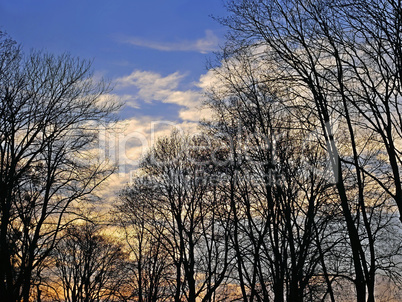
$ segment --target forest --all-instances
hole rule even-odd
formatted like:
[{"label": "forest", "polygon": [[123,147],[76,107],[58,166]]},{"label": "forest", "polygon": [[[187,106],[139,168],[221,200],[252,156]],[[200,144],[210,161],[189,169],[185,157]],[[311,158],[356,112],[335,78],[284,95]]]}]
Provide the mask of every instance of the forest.
[{"label": "forest", "polygon": [[131,181],[115,195],[109,215],[101,223],[90,218],[85,210],[86,205],[102,203],[96,192],[118,168],[111,162],[98,160],[99,125],[112,127],[121,104],[101,98],[113,89],[110,83],[94,78],[90,62],[66,54],[57,56],[41,51],[23,52],[22,47],[6,34],[0,34],[0,302],[89,302],[136,301],[141,302],[296,301],[402,301],[402,1],[395,0],[225,0],[228,16],[216,19],[228,32],[226,41],[207,70],[214,79],[205,93],[203,108],[210,109],[210,116],[200,122],[196,134],[172,130],[170,135],[159,138],[143,158]]}]

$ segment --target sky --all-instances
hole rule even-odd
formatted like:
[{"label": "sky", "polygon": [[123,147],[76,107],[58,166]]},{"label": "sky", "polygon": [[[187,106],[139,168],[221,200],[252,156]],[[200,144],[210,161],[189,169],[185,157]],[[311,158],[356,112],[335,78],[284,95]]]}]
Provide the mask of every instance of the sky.
[{"label": "sky", "polygon": [[111,179],[116,189],[130,177],[138,162],[157,137],[168,134],[172,127],[178,127],[184,131],[195,131],[196,124],[199,119],[209,114],[207,110],[201,110],[202,96],[202,89],[208,85],[207,61],[214,58],[214,54],[224,42],[225,28],[210,16],[221,17],[225,15],[225,10],[222,0],[54,0],[0,0],[0,30],[5,32],[22,45],[24,50],[43,50],[54,54],[69,53],[80,58],[93,60],[93,69],[95,76],[104,78],[111,82],[114,89],[106,97],[122,101],[124,105],[119,113],[119,133],[100,130],[100,136],[104,138],[100,144],[100,149],[104,149],[103,157],[115,160],[119,166],[119,172]]},{"label": "sky", "polygon": [[219,50],[219,46],[223,41],[225,29],[210,16],[224,16],[225,10],[221,0],[107,0],[70,0],[66,1],[48,0],[0,0],[0,30],[7,32],[11,37],[21,44],[25,50],[40,49],[57,54],[66,52],[84,59],[93,59],[93,68],[96,74],[110,80],[115,87],[113,94],[118,95],[127,104],[120,114],[123,119],[135,116],[155,116],[172,120],[180,120],[179,110],[184,106],[171,99],[165,102],[159,99],[166,96],[156,93],[158,89],[181,91],[187,91],[198,88],[196,84],[202,74],[206,72],[206,61],[213,56],[211,52]]}]

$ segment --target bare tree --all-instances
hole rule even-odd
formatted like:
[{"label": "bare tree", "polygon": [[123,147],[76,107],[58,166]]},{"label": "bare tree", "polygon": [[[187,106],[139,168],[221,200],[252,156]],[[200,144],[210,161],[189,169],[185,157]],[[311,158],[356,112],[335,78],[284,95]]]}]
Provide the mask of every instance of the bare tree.
[{"label": "bare tree", "polygon": [[129,194],[121,208],[125,211],[131,208],[133,212],[146,207],[146,211],[141,213],[149,233],[162,244],[161,249],[168,255],[166,261],[170,262],[174,278],[171,283],[172,293],[171,299],[175,301],[195,301],[199,299],[203,301],[213,301],[216,296],[216,290],[225,280],[229,265],[228,234],[225,220],[220,219],[220,208],[225,202],[220,194],[216,194],[213,178],[213,167],[209,142],[202,137],[181,136],[179,132],[173,132],[170,136],[159,139],[141,164],[141,175],[129,188]]},{"label": "bare tree", "polygon": [[[149,201],[151,197],[150,187],[136,179],[136,184],[125,189],[121,192],[117,215],[118,218],[117,225],[123,228],[126,243],[132,260],[130,280],[127,285],[131,285],[131,297],[136,301],[145,302],[170,301],[174,293],[172,284],[174,281],[174,266],[165,247],[167,243],[164,240],[164,226],[157,223],[156,213]],[[133,190],[134,185],[137,189]]]},{"label": "bare tree", "polygon": [[279,90],[265,82],[264,71],[268,69],[264,62],[247,49],[242,49],[234,53],[224,53],[220,60],[220,65],[213,70],[219,84],[212,86],[207,103],[216,115],[207,125],[211,134],[218,136],[225,145],[231,160],[225,165],[228,181],[227,187],[223,189],[231,202],[230,215],[233,224],[232,247],[236,252],[238,282],[244,301],[282,301],[286,300],[297,301],[318,295],[317,291],[319,276],[325,269],[321,244],[330,220],[323,215],[324,208],[328,211],[332,211],[327,191],[331,180],[324,176],[325,170],[325,153],[308,140],[309,131],[294,120],[295,112],[282,104],[282,97]]},{"label": "bare tree", "polygon": [[[306,126],[314,126],[323,137],[323,148],[327,151],[335,177],[339,199],[348,232],[355,276],[354,280],[358,301],[374,300],[375,273],[377,269],[373,223],[370,217],[370,201],[366,197],[371,189],[367,184],[367,176],[375,181],[383,191],[395,200],[395,204],[399,207],[400,182],[396,143],[398,139],[400,114],[398,77],[394,71],[398,70],[399,54],[395,47],[399,38],[399,23],[401,3],[397,1],[273,1],[229,1],[228,7],[233,14],[223,22],[233,30],[232,48],[247,45],[258,45],[265,47],[264,55],[276,72],[267,74],[267,81],[273,81],[286,87],[290,100],[294,100],[293,106],[298,106],[302,112],[299,116]],[[367,251],[363,245],[362,238],[367,238],[369,245]],[[311,123],[313,115],[318,124]],[[382,156],[383,152],[387,153],[387,159]]]},{"label": "bare tree", "polygon": [[124,301],[128,294],[125,287],[127,276],[128,266],[126,260],[127,256],[123,250],[122,245],[117,243],[109,237],[103,234],[101,228],[89,222],[86,222],[82,225],[70,225],[63,233],[63,237],[59,242],[52,254],[53,261],[53,266],[48,268],[49,278],[47,291],[50,295],[53,294],[52,301],[78,302]]},{"label": "bare tree", "polygon": [[97,161],[95,155],[89,151],[96,141],[96,128],[99,123],[109,121],[111,112],[117,108],[117,104],[102,101],[100,97],[108,88],[104,82],[96,82],[92,79],[90,71],[90,62],[80,60],[67,55],[55,56],[40,52],[33,52],[28,55],[23,54],[19,47],[2,32],[0,38],[0,207],[1,216],[0,237],[0,295],[4,301],[28,301],[31,288],[31,279],[34,271],[41,266],[54,247],[57,240],[57,235],[67,222],[66,218],[73,203],[81,201],[88,197],[101,182],[112,173],[112,169],[109,165]]}]

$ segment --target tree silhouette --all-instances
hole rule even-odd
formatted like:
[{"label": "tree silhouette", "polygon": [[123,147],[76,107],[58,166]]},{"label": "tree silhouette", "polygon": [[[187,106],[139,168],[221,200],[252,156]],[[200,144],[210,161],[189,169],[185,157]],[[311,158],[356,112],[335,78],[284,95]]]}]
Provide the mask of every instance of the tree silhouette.
[{"label": "tree silhouette", "polygon": [[19,46],[4,34],[0,33],[0,211],[1,215],[0,236],[0,295],[4,301],[29,301],[33,273],[49,256],[57,241],[58,235],[72,216],[67,216],[73,203],[86,199],[103,180],[110,175],[113,170],[107,163],[98,162],[90,150],[96,141],[96,127],[99,123],[109,121],[111,113],[118,107],[115,103],[101,101],[100,96],[109,89],[104,82],[96,82],[91,78],[90,63],[77,59],[65,54],[58,57],[40,52],[33,52],[28,55],[23,54]]},{"label": "tree silhouette", "polygon": [[50,276],[52,283],[48,283],[56,290],[53,297],[54,301],[78,302],[117,301],[122,301],[124,297],[128,295],[124,286],[127,280],[127,276],[128,266],[126,260],[126,255],[123,250],[122,245],[115,242],[110,238],[102,234],[102,229],[91,223],[87,222],[82,225],[71,225],[64,232],[63,237],[59,242],[52,254],[54,261],[54,267],[50,267],[51,271]]}]

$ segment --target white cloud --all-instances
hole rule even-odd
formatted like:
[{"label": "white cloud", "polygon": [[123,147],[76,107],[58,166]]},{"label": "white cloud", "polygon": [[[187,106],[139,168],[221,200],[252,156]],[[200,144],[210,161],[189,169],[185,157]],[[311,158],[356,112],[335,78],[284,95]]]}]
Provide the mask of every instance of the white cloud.
[{"label": "white cloud", "polygon": [[197,83],[193,83],[192,89],[180,89],[180,85],[186,75],[177,72],[164,76],[155,72],[135,70],[130,75],[116,79],[115,93],[128,90],[129,94],[111,95],[107,97],[117,97],[121,100],[125,100],[127,105],[139,107],[140,101],[169,103],[181,106],[178,115],[182,121],[178,123],[164,120],[163,117],[147,116],[132,118],[115,123],[112,130],[100,129],[100,136],[101,142],[98,149],[104,158],[116,163],[118,167],[118,172],[108,179],[101,194],[107,200],[114,198],[117,191],[122,189],[126,183],[130,183],[130,178],[137,169],[141,159],[158,138],[169,135],[173,128],[180,132],[194,134],[198,132],[198,121],[211,116],[211,110],[202,107],[202,92],[210,86],[217,84],[218,78],[211,72],[202,75]]},{"label": "white cloud", "polygon": [[144,89],[146,88],[163,89],[170,88],[170,89],[178,87],[179,82],[184,76],[177,72],[171,74],[163,78],[160,74],[153,72],[149,71],[145,71],[135,70],[130,75],[116,79],[117,88],[125,87],[133,85]]},{"label": "white cloud", "polygon": [[154,49],[162,51],[194,51],[202,53],[206,53],[218,50],[219,38],[210,30],[205,30],[205,37],[199,39],[194,41],[188,41],[188,40],[176,42],[168,42],[152,41],[144,39],[132,37],[120,39],[122,42],[137,46]]},{"label": "white cloud", "polygon": [[119,173],[127,173],[132,168],[138,166],[141,159],[148,151],[159,137],[168,135],[174,129],[182,133],[187,133],[192,131],[196,131],[198,124],[191,121],[184,121],[179,123],[148,116],[128,119],[115,123],[108,128],[99,128],[99,136],[100,142],[98,147],[98,151],[104,159],[107,159],[119,165]]},{"label": "white cloud", "polygon": [[171,92],[166,99],[162,100],[163,102],[168,103],[176,104],[182,106],[190,108],[201,105],[201,99],[202,95],[201,92],[193,90],[188,90],[186,91],[171,91]]},{"label": "white cloud", "polygon": [[213,70],[209,70],[208,72],[200,76],[199,82],[196,85],[202,89],[204,90],[208,90],[210,87],[215,86],[221,86],[224,84],[223,83],[219,77],[217,77],[215,72]]},{"label": "white cloud", "polygon": [[184,109],[180,110],[179,115],[179,117],[183,120],[189,121],[198,122],[203,119],[207,119],[212,116],[212,112],[211,110],[207,108],[194,107],[192,108]]},{"label": "white cloud", "polygon": [[[130,95],[131,98],[126,97],[131,101],[126,104],[130,106],[133,101],[135,105],[140,101],[150,102],[157,101],[171,104],[175,104],[183,107],[179,113],[179,117],[185,120],[197,121],[200,119],[200,115],[195,112],[199,111],[202,104],[202,94],[198,86],[194,84],[194,89],[180,90],[179,86],[185,75],[175,72],[164,77],[158,73],[147,71],[141,71],[137,70],[127,76],[116,79],[116,90],[131,88],[136,90],[135,95]],[[190,115],[189,113],[184,114],[182,113],[190,110],[195,113]]]},{"label": "white cloud", "polygon": [[107,160],[117,165],[117,172],[108,178],[98,193],[105,200],[111,202],[116,198],[116,194],[128,183],[136,171],[141,160],[147,153],[154,144],[156,140],[164,136],[168,136],[174,128],[181,133],[196,133],[198,124],[190,121],[185,121],[180,123],[176,123],[148,116],[139,117],[120,121],[114,124],[108,129],[105,128],[99,129],[99,136],[100,142],[96,152],[99,152],[101,160]]},{"label": "white cloud", "polygon": [[133,108],[139,109],[140,107],[139,103],[136,101],[136,97],[132,95],[126,94],[122,95],[121,95],[119,99],[122,103],[127,105]]},{"label": "white cloud", "polygon": [[116,90],[121,89],[129,87],[138,89],[135,98],[140,99],[144,101],[149,102],[156,100],[158,101],[162,101],[168,97],[172,91],[177,88],[181,79],[185,76],[177,72],[176,72],[165,77],[155,72],[135,70],[130,75],[116,79]]},{"label": "white cloud", "polygon": [[99,97],[99,99],[100,103],[104,103],[111,102],[116,103],[125,104],[133,108],[140,108],[140,106],[136,100],[136,97],[132,95],[126,94],[119,95],[117,94],[104,94]]}]

